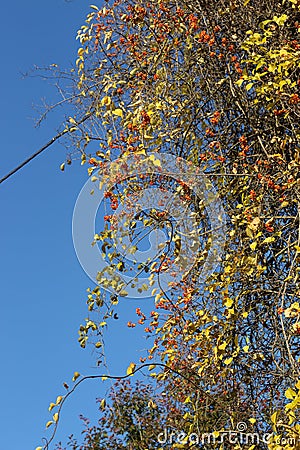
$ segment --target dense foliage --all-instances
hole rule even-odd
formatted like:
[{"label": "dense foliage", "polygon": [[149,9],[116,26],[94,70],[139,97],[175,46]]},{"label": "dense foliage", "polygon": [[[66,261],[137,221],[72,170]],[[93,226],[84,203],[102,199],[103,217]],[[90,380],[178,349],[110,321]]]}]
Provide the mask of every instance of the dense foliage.
[{"label": "dense foliage", "polygon": [[[197,257],[188,273],[165,289],[154,291],[155,303],[150,317],[143,313],[143,302],[128,327],[143,325],[152,343],[141,364],[148,359],[153,361],[151,386],[122,384],[113,389],[107,404],[102,403],[99,425],[87,429],[82,447],[74,441],[69,445],[74,449],[130,448],[134,449],[175,448],[196,448],[189,436],[212,432],[216,438],[243,422],[249,433],[273,433],[268,442],[203,443],[201,448],[299,449],[300,429],[298,418],[300,402],[299,352],[300,318],[299,296],[300,214],[299,172],[300,162],[299,129],[300,41],[300,3],[296,0],[224,0],[220,1],[188,0],[143,1],[117,0],[102,8],[94,6],[78,36],[81,45],[76,63],[78,72],[76,112],[68,123],[72,138],[95,183],[109,178],[112,187],[106,192],[107,210],[104,229],[95,236],[109,260],[109,270],[99,273],[99,287],[89,292],[88,307],[90,316],[80,328],[79,342],[83,348],[89,338],[100,352],[104,349],[103,330],[116,312],[118,301],[126,301],[126,286],[115,271],[129,274],[135,263],[129,265],[116,245],[118,222],[117,209],[146,187],[168,190],[182,201],[193,214],[201,236]],[[204,281],[199,277],[212,242],[213,229],[205,216],[207,206],[184,181],[164,176],[158,156],[167,153],[188,161],[204,173],[219,194],[226,216],[226,233],[221,265]],[[144,229],[164,229],[171,238],[156,262],[147,261],[135,269],[149,278],[143,289],[150,293],[154,278],[175,265],[179,242],[183,238],[168,214],[153,208],[138,217],[126,217],[131,223],[130,236]],[[129,179],[118,174],[112,179],[106,168],[115,158],[133,158],[137,165],[145,159],[157,169]],[[153,432],[165,427],[186,433],[186,442],[159,444]],[[110,288],[114,294],[106,295],[103,287]],[[163,367],[155,367],[155,362],[163,362]]]}]

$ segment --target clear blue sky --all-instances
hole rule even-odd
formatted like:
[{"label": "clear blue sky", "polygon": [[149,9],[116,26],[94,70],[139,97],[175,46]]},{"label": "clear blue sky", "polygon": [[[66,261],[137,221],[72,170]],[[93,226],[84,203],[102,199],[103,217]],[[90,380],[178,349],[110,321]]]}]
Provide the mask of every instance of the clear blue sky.
[{"label": "clear blue sky", "polygon": [[[94,360],[90,350],[82,350],[77,343],[77,330],[86,315],[86,288],[92,284],[79,265],[73,248],[71,230],[72,211],[78,194],[87,177],[85,168],[74,163],[64,174],[58,169],[65,156],[64,146],[56,144],[0,186],[1,229],[0,238],[1,243],[0,272],[1,323],[0,334],[1,342],[0,399],[0,450],[30,450],[41,444],[40,438],[45,434],[45,422],[51,418],[47,410],[50,402],[63,392],[62,382],[69,382],[75,369],[85,375],[93,372]],[[28,71],[35,65],[43,66],[55,63],[67,67],[74,61],[78,44],[75,38],[77,29],[83,24],[84,18],[89,9],[89,3],[81,0],[43,2],[36,0],[16,0],[12,3],[1,2],[1,120],[1,148],[0,177],[55,135],[65,111],[61,110],[49,116],[40,129],[34,128],[34,119],[39,116],[32,106],[41,104],[41,98],[47,97],[50,103],[56,94],[54,88],[38,78],[22,78],[21,73]],[[124,324],[135,317],[133,312],[138,303],[129,300],[120,306],[120,319],[108,337],[108,354],[112,373],[122,374],[130,362],[139,358],[139,349],[146,345],[136,330],[128,330]],[[63,439],[72,432],[79,435],[81,430],[78,417],[80,413],[93,417],[96,412],[95,397],[103,395],[110,384],[91,382],[82,387],[66,406],[57,439]]]}]

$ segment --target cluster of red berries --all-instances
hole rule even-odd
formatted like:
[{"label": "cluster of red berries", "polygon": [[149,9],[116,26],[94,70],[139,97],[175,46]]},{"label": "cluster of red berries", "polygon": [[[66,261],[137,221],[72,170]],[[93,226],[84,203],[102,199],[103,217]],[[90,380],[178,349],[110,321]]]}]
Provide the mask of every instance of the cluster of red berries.
[{"label": "cluster of red berries", "polygon": [[295,104],[299,103],[300,102],[300,98],[298,94],[292,94],[290,98],[290,103]]},{"label": "cluster of red berries", "polygon": [[219,121],[220,117],[220,113],[219,111],[215,111],[212,118],[211,117],[210,121],[212,125],[217,125]]},{"label": "cluster of red berries", "polygon": [[145,323],[146,317],[144,313],[143,314],[140,308],[136,308],[136,314],[141,318],[138,321],[139,324],[143,325]]},{"label": "cluster of red berries", "polygon": [[247,140],[245,136],[243,134],[239,139],[241,150],[242,151],[238,154],[241,155],[239,156],[246,157],[246,155],[249,150],[249,146],[247,144]]},{"label": "cluster of red berries", "polygon": [[274,230],[274,227],[270,224],[273,222],[269,221],[265,223],[265,227],[266,231],[271,232],[275,231]]},{"label": "cluster of red berries", "polygon": [[287,111],[286,109],[274,109],[273,112],[275,116],[280,116],[288,112]]},{"label": "cluster of red berries", "polygon": [[90,162],[88,163],[94,166],[98,166],[98,163],[96,159],[94,158],[90,158],[88,162]]},{"label": "cluster of red berries", "polygon": [[[104,194],[104,198],[109,198],[111,203],[111,205],[110,203],[111,209],[116,210],[118,207],[119,206],[117,197],[110,191],[106,191]],[[104,216],[107,217],[111,217],[109,216]],[[108,220],[110,219],[105,219]]]},{"label": "cluster of red berries", "polygon": [[146,111],[144,110],[141,111],[142,121],[141,126],[144,127],[146,127],[150,122],[150,117]]}]

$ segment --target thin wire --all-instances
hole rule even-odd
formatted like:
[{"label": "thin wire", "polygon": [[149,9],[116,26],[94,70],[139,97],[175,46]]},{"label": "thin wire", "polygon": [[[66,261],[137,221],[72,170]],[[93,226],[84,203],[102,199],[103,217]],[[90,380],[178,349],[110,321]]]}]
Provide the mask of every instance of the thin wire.
[{"label": "thin wire", "polygon": [[54,137],[46,144],[37,151],[12,170],[10,172],[0,179],[0,184],[7,180],[9,178],[17,172],[44,151],[65,134],[69,131],[65,130],[59,133]]},{"label": "thin wire", "polygon": [[[66,128],[55,136],[47,143],[43,146],[37,151],[12,170],[10,172],[0,179],[0,184],[7,180],[9,178],[17,172],[40,154],[43,152],[53,144],[59,139],[66,134],[70,132],[70,130]],[[76,125],[80,125],[90,117],[92,113],[91,112],[88,114],[78,122],[77,121]]]}]

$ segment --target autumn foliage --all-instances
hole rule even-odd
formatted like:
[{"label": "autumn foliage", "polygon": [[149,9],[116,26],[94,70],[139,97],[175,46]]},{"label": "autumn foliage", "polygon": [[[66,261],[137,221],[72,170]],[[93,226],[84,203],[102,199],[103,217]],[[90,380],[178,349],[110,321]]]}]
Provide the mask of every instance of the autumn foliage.
[{"label": "autumn foliage", "polygon": [[[169,153],[190,162],[206,175],[217,191],[226,215],[226,232],[222,259],[217,269],[204,282],[198,280],[210,245],[210,224],[205,218],[205,206],[184,181],[147,173],[129,180],[115,179],[115,184],[106,194],[105,226],[94,239],[103,246],[113,271],[130,271],[126,261],[113,245],[117,208],[147,186],[168,190],[185,202],[197,218],[198,227],[208,238],[201,239],[199,252],[192,269],[186,276],[170,285],[170,289],[153,292],[153,309],[150,315],[144,313],[142,300],[128,327],[143,327],[151,343],[147,352],[138,364],[153,363],[150,385],[118,384],[112,391],[106,405],[102,404],[100,424],[86,430],[84,448],[192,448],[190,442],[165,446],[156,442],[150,422],[161,429],[165,426],[187,434],[214,433],[218,436],[243,421],[249,433],[272,433],[269,442],[224,444],[215,443],[203,448],[299,449],[300,429],[298,419],[300,400],[299,354],[300,312],[299,262],[300,258],[300,177],[299,114],[300,56],[300,3],[296,0],[279,0],[163,1],[151,0],[147,2],[118,0],[103,7],[93,6],[85,24],[78,32],[80,47],[76,63],[78,75],[76,88],[80,94],[73,117],[68,125],[72,130],[71,137],[95,181],[106,178],[105,166],[117,158],[143,158],[152,153],[160,154]],[[80,344],[84,348],[87,341],[94,342],[101,360],[103,329],[116,312],[118,301],[127,301],[124,285],[118,292],[118,282],[103,272],[99,277],[99,286],[88,293],[89,318],[80,328]],[[147,274],[149,294],[153,277],[171,267],[176,257],[176,232],[168,215],[154,208],[133,220],[147,228],[169,229],[172,238],[158,261],[136,268]],[[140,417],[139,434],[133,418],[135,413]],[[102,287],[114,289],[115,295],[109,296]],[[80,125],[76,126],[85,115],[90,117]]]}]

